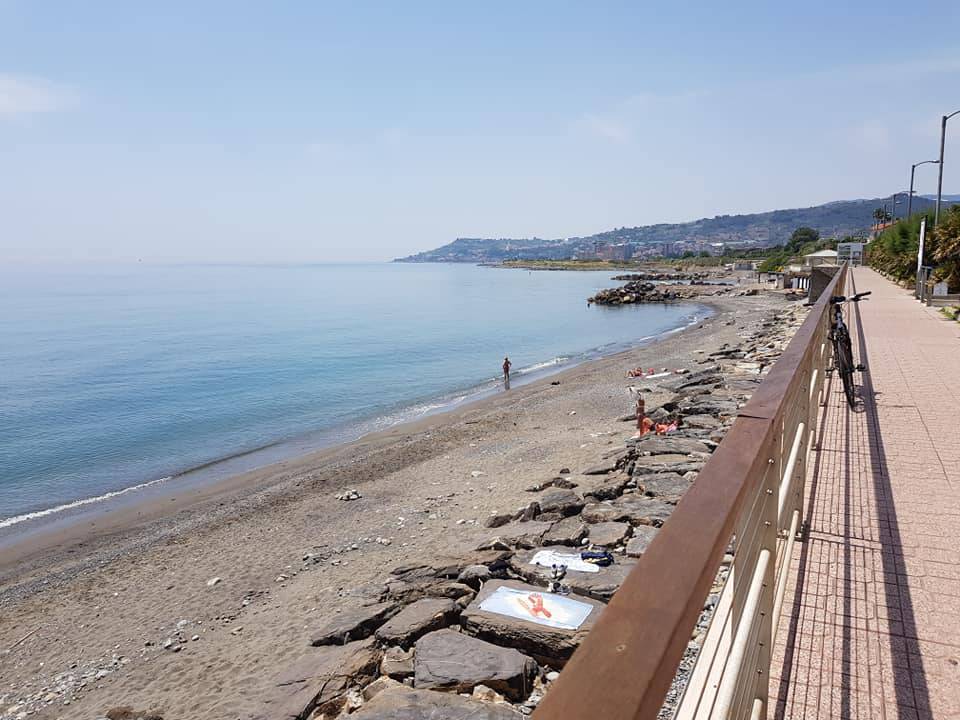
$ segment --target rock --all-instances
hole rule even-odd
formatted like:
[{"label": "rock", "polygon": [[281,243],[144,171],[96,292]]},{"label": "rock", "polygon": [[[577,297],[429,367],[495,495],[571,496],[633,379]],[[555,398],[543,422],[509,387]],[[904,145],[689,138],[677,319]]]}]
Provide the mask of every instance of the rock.
[{"label": "rock", "polygon": [[392,678],[399,679],[412,675],[414,671],[414,654],[412,650],[408,651],[398,647],[392,647],[387,649],[384,653],[380,668],[381,674]]},{"label": "rock", "polygon": [[559,470],[558,474],[562,476],[571,474],[571,470],[569,468],[565,467]]},{"label": "rock", "polygon": [[633,528],[633,535],[627,543],[626,548],[626,556],[634,558],[638,558],[645,552],[650,543],[659,531],[657,527],[643,525],[639,525]]},{"label": "rock", "polygon": [[584,475],[600,475],[607,474],[616,470],[618,465],[617,459],[609,459],[588,468],[581,473]]},{"label": "rock", "polygon": [[689,488],[691,480],[674,472],[637,477],[637,482],[643,486],[645,494],[651,497],[658,497],[666,502],[677,503]]},{"label": "rock", "polygon": [[551,545],[579,546],[582,540],[587,536],[588,531],[588,527],[578,516],[573,516],[562,520],[554,524],[552,528],[544,534],[543,539],[544,544]]},{"label": "rock", "polygon": [[336,495],[336,499],[343,501],[350,501],[360,499],[362,496],[360,492],[354,489],[345,489]]},{"label": "rock", "polygon": [[557,512],[541,513],[537,518],[538,521],[543,522],[555,523],[565,518],[561,513]]},{"label": "rock", "polygon": [[457,577],[458,582],[465,584],[476,590],[479,589],[480,585],[490,579],[492,573],[487,565],[472,565],[463,569]]},{"label": "rock", "polygon": [[527,522],[536,518],[541,513],[541,508],[538,502],[533,501],[520,511],[514,515],[513,519],[522,522]]},{"label": "rock", "polygon": [[585,522],[592,524],[606,522],[612,522],[621,520],[625,518],[625,514],[623,510],[615,507],[608,503],[593,503],[585,506],[580,515]]},{"label": "rock", "polygon": [[497,703],[486,703],[454,694],[412,689],[403,686],[389,688],[377,694],[371,701],[349,716],[350,720],[517,720],[523,717],[508,705]]},{"label": "rock", "polygon": [[720,421],[709,415],[686,415],[683,419],[683,425],[688,428],[703,429],[711,430],[720,427]]},{"label": "rock", "polygon": [[651,525],[659,528],[667,520],[674,510],[675,506],[658,499],[642,497],[630,497],[626,496],[614,501],[613,505],[624,513],[623,517],[633,525]]},{"label": "rock", "polygon": [[587,501],[599,501],[613,499],[621,495],[629,479],[627,476],[619,475],[611,478],[606,478],[601,482],[583,489],[584,499]]},{"label": "rock", "polygon": [[634,463],[633,476],[645,475],[663,472],[675,472],[682,473],[701,470],[704,464],[703,459],[692,459],[686,455],[672,454],[642,456],[637,458]]},{"label": "rock", "polygon": [[557,512],[564,516],[569,516],[575,514],[581,510],[584,505],[584,501],[581,497],[571,490],[565,489],[555,489],[544,494],[539,501],[539,510],[543,513]]},{"label": "rock", "polygon": [[636,445],[636,449],[640,454],[647,453],[654,455],[676,454],[687,455],[693,452],[709,452],[709,448],[703,443],[692,438],[663,436],[654,436],[643,439]]},{"label": "rock", "polygon": [[479,551],[496,547],[496,541],[507,547],[513,547],[526,548],[535,547],[541,544],[543,535],[552,527],[552,523],[548,523],[536,521],[532,521],[524,523],[515,522],[498,529],[497,535],[479,546]]},{"label": "rock", "polygon": [[487,641],[519,650],[554,667],[559,667],[563,665],[593,626],[604,606],[601,602],[585,597],[575,599],[593,606],[592,610],[577,630],[570,630],[546,626],[530,621],[518,619],[480,609],[480,604],[500,587],[509,587],[534,594],[543,593],[545,589],[514,581],[492,580],[484,585],[480,593],[461,615],[461,623],[469,633]]},{"label": "rock", "polygon": [[484,526],[488,528],[496,528],[507,524],[513,519],[514,515],[513,513],[502,513],[489,516],[484,522]]},{"label": "rock", "polygon": [[450,630],[439,630],[426,635],[417,642],[414,662],[415,670],[415,687],[419,689],[434,689],[458,692],[470,692],[476,685],[483,684],[513,700],[522,700],[528,695],[537,666],[531,658],[515,650],[494,645],[479,639]]},{"label": "rock", "polygon": [[264,699],[269,708],[265,715],[275,719],[292,720],[310,716],[314,712],[338,711],[345,701],[348,690],[358,684],[364,684],[375,675],[381,659],[381,652],[376,647],[372,638],[339,646],[327,646],[312,649],[279,675]]},{"label": "rock", "polygon": [[549,682],[554,682],[560,677],[560,673],[556,671],[551,671],[546,674],[545,679]]},{"label": "rock", "polygon": [[[635,564],[634,560],[623,559],[605,567],[599,567],[596,573],[568,570],[561,582],[569,587],[571,591],[577,595],[604,601],[608,601],[620,587]],[[530,561],[539,550],[551,550],[562,553],[578,552],[567,547],[557,546],[558,547],[541,548],[520,553],[512,559],[511,566],[515,573],[531,584],[545,586],[551,580],[552,568],[531,564]]]},{"label": "rock", "polygon": [[386,594],[388,599],[403,604],[408,604],[424,598],[448,598],[452,600],[459,600],[467,596],[472,597],[475,591],[469,586],[455,581],[430,577],[428,578],[420,578],[409,581],[388,582]]},{"label": "rock", "polygon": [[505,697],[492,689],[484,685],[478,685],[473,688],[472,697],[483,702],[494,703],[506,703],[507,701]]},{"label": "rock", "polygon": [[365,687],[362,692],[362,696],[365,701],[371,701],[376,695],[385,690],[396,687],[404,687],[402,684],[389,677],[380,677]]},{"label": "rock", "polygon": [[589,525],[589,539],[592,544],[608,547],[616,546],[631,534],[631,527],[628,523],[618,522],[604,522]]},{"label": "rock", "polygon": [[396,612],[398,606],[392,602],[384,602],[365,606],[350,608],[331,617],[325,626],[315,633],[311,642],[313,646],[334,645],[343,645],[354,640],[366,638],[378,627]]},{"label": "rock", "polygon": [[446,598],[423,598],[404,608],[378,629],[375,634],[378,640],[387,644],[395,644],[406,647],[424,634],[445,627],[453,622],[459,614],[459,608],[454,601]]},{"label": "rock", "polygon": [[680,408],[684,415],[707,415],[724,417],[734,415],[738,411],[737,403],[732,401],[726,400],[710,399],[710,396],[698,396],[681,403]]},{"label": "rock", "polygon": [[222,578],[218,577],[213,577],[206,581],[206,586],[208,587],[212,587],[220,583]]}]

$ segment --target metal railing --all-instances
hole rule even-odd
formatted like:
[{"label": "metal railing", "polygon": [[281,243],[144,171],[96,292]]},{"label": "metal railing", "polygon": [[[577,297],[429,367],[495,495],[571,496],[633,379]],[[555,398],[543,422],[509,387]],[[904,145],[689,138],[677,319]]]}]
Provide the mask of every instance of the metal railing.
[{"label": "metal railing", "polygon": [[651,720],[658,716],[726,552],[733,551],[733,562],[677,710],[677,719],[766,718],[771,652],[789,576],[790,559],[803,522],[803,501],[808,455],[815,438],[824,378],[832,353],[829,341],[829,296],[843,293],[846,265],[838,271],[792,339],[683,498],[535,712],[535,720]]}]

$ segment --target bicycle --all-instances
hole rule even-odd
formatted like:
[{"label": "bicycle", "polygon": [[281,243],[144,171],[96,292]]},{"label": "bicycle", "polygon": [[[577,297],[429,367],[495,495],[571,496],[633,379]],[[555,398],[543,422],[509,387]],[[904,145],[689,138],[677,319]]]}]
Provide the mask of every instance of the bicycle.
[{"label": "bicycle", "polygon": [[834,296],[830,298],[832,316],[829,337],[833,345],[834,368],[839,372],[847,402],[850,408],[854,408],[855,402],[853,375],[854,371],[863,371],[866,367],[861,364],[854,365],[850,335],[843,317],[842,306],[849,302],[858,302],[865,297],[871,294],[871,290],[848,297],[842,296]]}]

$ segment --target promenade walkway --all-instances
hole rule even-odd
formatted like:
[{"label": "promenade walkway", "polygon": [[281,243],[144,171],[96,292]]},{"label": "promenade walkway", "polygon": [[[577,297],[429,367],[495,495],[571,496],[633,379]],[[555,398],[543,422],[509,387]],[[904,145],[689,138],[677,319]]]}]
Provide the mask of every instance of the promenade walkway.
[{"label": "promenade walkway", "polygon": [[770,718],[960,718],[960,324],[948,322],[870,269],[856,268],[846,292],[871,290],[870,300],[847,307],[856,359],[870,370],[857,376],[860,398],[856,411],[848,412],[837,377],[826,386],[827,405],[819,430],[819,447],[811,457],[805,509],[809,532],[795,555],[771,668]]}]

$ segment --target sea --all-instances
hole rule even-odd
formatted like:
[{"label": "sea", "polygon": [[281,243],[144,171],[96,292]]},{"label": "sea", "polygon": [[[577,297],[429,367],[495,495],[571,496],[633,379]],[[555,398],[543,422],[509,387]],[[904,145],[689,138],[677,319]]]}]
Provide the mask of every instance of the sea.
[{"label": "sea", "polygon": [[616,285],[609,272],[526,271],[459,264],[380,264],[17,267],[0,269],[0,531],[165,482],[190,472],[214,479],[315,450],[500,391],[502,358],[511,357],[514,387],[565,367],[648,341],[698,321],[709,313],[703,306],[687,304],[590,307],[585,300],[598,289]]}]

